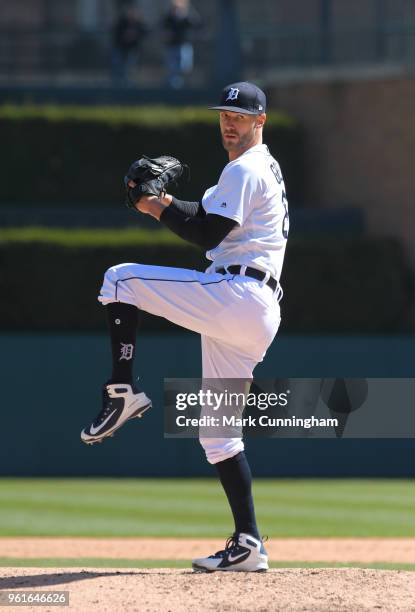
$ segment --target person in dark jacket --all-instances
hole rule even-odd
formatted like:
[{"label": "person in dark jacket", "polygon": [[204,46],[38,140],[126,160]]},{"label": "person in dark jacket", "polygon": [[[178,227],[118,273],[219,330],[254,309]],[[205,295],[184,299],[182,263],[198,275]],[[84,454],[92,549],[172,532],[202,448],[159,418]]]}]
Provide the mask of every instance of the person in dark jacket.
[{"label": "person in dark jacket", "polygon": [[188,0],[171,0],[171,5],[167,13],[164,17],[162,25],[165,32],[166,48],[166,60],[167,82],[169,86],[175,89],[179,89],[183,87],[185,75],[191,73],[193,66],[193,51],[192,36],[193,32],[201,27],[201,20],[199,15],[196,11],[190,4]]},{"label": "person in dark jacket", "polygon": [[112,76],[114,81],[120,84],[127,85],[131,83],[131,73],[133,69],[137,64],[139,52],[143,38],[145,37],[149,30],[142,15],[135,5],[128,5],[124,10],[116,21],[113,28]]}]

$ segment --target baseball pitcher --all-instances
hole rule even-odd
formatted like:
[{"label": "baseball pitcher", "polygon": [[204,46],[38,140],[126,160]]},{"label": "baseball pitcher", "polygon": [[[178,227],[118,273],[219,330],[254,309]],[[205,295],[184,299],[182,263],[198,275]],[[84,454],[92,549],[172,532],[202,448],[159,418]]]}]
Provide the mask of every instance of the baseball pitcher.
[{"label": "baseball pitcher", "polygon": [[[136,332],[141,311],[146,311],[201,334],[203,379],[252,379],[253,369],[264,357],[279,327],[282,291],[279,283],[289,229],[288,205],[280,167],[263,142],[263,132],[266,121],[266,98],[264,92],[250,82],[237,82],[224,88],[219,105],[211,108],[218,111],[222,143],[230,158],[215,185],[206,190],[200,202],[181,201],[167,193],[166,187],[183,173],[183,165],[176,159],[166,156],[155,159],[143,157],[132,164],[125,178],[128,205],[143,214],[149,214],[182,238],[204,248],[210,264],[206,271],[126,263],[108,268],[98,300],[105,306],[111,338],[113,367],[111,377],[104,386],[102,410],[91,424],[82,431],[81,439],[88,444],[99,442],[111,435],[129,419],[140,416],[152,405],[150,399],[133,384],[133,364],[136,348]],[[257,526],[251,489],[252,478],[241,437],[217,438],[211,436],[199,438],[208,461],[215,466],[228,499],[235,523],[234,535],[228,540],[224,549],[210,556],[192,561],[196,571],[266,571],[268,567],[267,555]]]}]

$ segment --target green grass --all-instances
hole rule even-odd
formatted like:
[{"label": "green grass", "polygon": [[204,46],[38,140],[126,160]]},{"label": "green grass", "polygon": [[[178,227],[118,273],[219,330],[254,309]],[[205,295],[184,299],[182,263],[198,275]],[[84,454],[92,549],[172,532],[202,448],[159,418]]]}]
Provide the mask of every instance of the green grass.
[{"label": "green grass", "polygon": [[74,229],[39,227],[23,227],[19,228],[0,228],[0,243],[10,242],[19,243],[41,243],[56,244],[62,246],[77,246],[100,247],[110,246],[163,245],[179,245],[189,247],[182,239],[166,229],[154,230],[121,228],[116,230],[110,229]]},{"label": "green grass", "polygon": [[[191,566],[191,560],[165,560],[139,559],[83,558],[16,558],[0,557],[0,567],[57,567],[61,568],[65,567],[114,568],[185,568],[189,569]],[[347,567],[376,569],[415,571],[415,564],[395,563],[345,563],[323,562],[291,562],[279,561],[269,563],[271,568],[342,568]]]},{"label": "green grass", "polygon": [[[232,528],[229,511],[223,492],[215,479],[10,479],[0,479],[0,536],[79,536],[106,537],[127,536],[226,537]],[[257,480],[254,487],[258,519],[262,533],[274,537],[415,537],[415,482],[408,480]]]},{"label": "green grass", "polygon": [[[157,127],[164,125],[180,126],[187,123],[201,122],[211,124],[218,124],[218,113],[202,107],[138,106],[91,106],[17,105],[0,105],[0,119],[14,121],[40,119],[53,122],[67,121],[107,123],[114,126],[125,124],[153,126]],[[284,113],[276,111],[269,111],[267,115],[268,124],[290,127],[298,124],[295,120]]]}]

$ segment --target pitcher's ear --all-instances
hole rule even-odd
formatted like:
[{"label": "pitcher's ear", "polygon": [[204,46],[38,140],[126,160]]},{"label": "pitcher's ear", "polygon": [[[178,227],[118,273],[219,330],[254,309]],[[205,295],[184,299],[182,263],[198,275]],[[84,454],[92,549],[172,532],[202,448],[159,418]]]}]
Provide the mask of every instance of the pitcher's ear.
[{"label": "pitcher's ear", "polygon": [[266,121],[266,114],[264,113],[262,114],[257,116],[257,120],[256,125],[258,127],[263,127]]}]

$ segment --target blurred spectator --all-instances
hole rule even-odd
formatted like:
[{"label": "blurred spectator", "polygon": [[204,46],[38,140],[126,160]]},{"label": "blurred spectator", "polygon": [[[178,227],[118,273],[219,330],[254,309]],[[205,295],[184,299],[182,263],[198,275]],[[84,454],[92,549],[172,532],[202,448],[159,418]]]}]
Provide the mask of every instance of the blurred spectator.
[{"label": "blurred spectator", "polygon": [[171,0],[171,5],[163,20],[162,24],[166,35],[166,58],[167,80],[169,86],[175,89],[180,89],[184,83],[184,76],[192,72],[193,66],[193,52],[192,35],[193,31],[201,27],[201,18],[194,8],[190,5],[189,0]]},{"label": "blurred spectator", "polygon": [[124,7],[113,28],[112,76],[115,82],[126,85],[131,84],[131,72],[137,64],[140,49],[142,41],[148,33],[149,28],[138,8],[134,4],[130,4]]}]

